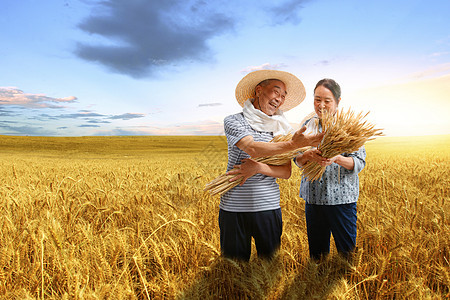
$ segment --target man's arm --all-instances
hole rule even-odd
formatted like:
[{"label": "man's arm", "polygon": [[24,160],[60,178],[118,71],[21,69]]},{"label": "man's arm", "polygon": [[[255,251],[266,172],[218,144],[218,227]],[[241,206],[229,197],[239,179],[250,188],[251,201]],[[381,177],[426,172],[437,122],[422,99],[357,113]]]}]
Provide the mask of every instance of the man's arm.
[{"label": "man's arm", "polygon": [[322,139],[323,133],[316,134],[310,135],[304,135],[303,133],[306,129],[305,125],[304,127],[297,131],[294,135],[291,140],[287,141],[277,142],[255,142],[252,136],[247,136],[243,138],[236,143],[236,146],[254,158],[257,157],[270,156],[287,152],[300,148],[308,146],[317,146]]},{"label": "man's arm", "polygon": [[230,182],[234,181],[242,177],[242,181],[240,185],[243,185],[247,179],[258,173],[268,176],[276,178],[288,179],[291,175],[291,164],[290,160],[287,164],[278,166],[263,164],[265,163],[258,162],[252,159],[244,159],[241,165],[235,165],[233,170],[227,172],[227,175],[237,175],[231,179],[230,178]]}]

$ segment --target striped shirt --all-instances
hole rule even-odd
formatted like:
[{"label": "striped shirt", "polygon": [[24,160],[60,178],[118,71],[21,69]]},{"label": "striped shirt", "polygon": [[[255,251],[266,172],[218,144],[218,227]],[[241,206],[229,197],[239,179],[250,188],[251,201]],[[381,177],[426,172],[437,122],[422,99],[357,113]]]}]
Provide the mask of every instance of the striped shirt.
[{"label": "striped shirt", "polygon": [[[276,209],[280,208],[280,193],[278,184],[276,182],[276,178],[260,174],[256,174],[251,177],[241,186],[237,186],[222,195],[219,207],[225,211],[236,212],[256,212]],[[262,132],[254,130],[245,119],[243,113],[227,116],[224,120],[224,127],[228,145],[228,162],[227,171],[233,169],[234,165],[241,164],[242,159],[251,157],[246,153],[237,147],[236,143],[243,138],[247,136],[252,136],[254,141],[263,142],[270,142],[273,137],[272,132]]]},{"label": "striped shirt", "polygon": [[[354,162],[354,170],[349,170],[335,163],[327,166],[321,179],[311,182],[304,177],[302,177],[300,188],[300,197],[304,199],[308,204],[325,205],[335,205],[352,203],[357,202],[359,195],[359,179],[358,174],[365,166],[366,151],[363,145],[360,149],[352,153],[342,153],[343,156],[352,158]],[[320,123],[316,122],[319,127],[318,131],[322,131]],[[315,120],[315,118],[309,120]]]}]

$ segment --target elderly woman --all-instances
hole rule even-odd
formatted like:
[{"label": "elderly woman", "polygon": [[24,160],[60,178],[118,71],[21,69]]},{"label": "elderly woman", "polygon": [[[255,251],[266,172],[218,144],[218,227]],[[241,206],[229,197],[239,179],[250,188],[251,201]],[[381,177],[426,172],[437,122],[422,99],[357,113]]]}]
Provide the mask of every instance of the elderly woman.
[{"label": "elderly woman", "polygon": [[[316,260],[330,252],[330,238],[332,233],[338,252],[345,256],[349,257],[356,244],[357,226],[357,202],[359,194],[359,181],[358,174],[364,168],[366,154],[363,146],[358,151],[351,153],[344,153],[329,159],[324,159],[317,148],[313,148],[297,156],[294,161],[299,168],[309,161],[314,161],[326,167],[325,171],[321,179],[316,181],[308,181],[304,176],[301,181],[300,196],[306,201],[305,211],[310,257]],[[314,90],[314,108],[316,116],[305,122],[309,132],[322,132],[321,120],[324,109],[335,114],[341,99],[341,88],[333,79],[323,79],[318,82]]]},{"label": "elderly woman", "polygon": [[[244,108],[242,112],[228,116],[224,120],[224,127],[228,145],[228,174],[236,174],[235,179],[243,177],[242,184],[221,195],[219,215],[220,241],[222,256],[244,260],[249,260],[251,253],[251,239],[254,238],[258,256],[270,258],[280,246],[282,230],[282,219],[280,205],[280,193],[276,178],[289,178],[291,174],[291,163],[281,166],[273,166],[254,161],[249,157],[269,156],[286,152],[308,145],[317,145],[321,139],[321,134],[309,135],[302,134],[305,129],[296,132],[290,141],[274,143],[270,142],[275,135],[286,134],[293,130],[282,113],[303,101],[305,94],[302,82],[295,76],[286,72],[271,70],[261,70],[247,74],[238,84],[236,88],[236,97],[239,104]],[[236,171],[230,171],[236,166]]]}]

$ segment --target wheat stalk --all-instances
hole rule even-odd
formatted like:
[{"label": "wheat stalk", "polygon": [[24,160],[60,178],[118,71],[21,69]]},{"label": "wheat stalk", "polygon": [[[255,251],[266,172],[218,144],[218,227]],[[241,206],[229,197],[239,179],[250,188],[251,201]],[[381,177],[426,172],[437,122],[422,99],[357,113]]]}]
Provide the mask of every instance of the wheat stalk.
[{"label": "wheat stalk", "polygon": [[[221,194],[225,193],[241,183],[243,179],[239,177],[237,180],[229,182],[231,181],[229,180],[237,176],[233,175],[222,174],[207,184],[206,185],[204,191],[208,191],[212,195]],[[283,153],[271,156],[267,156],[263,157],[253,158],[255,161],[271,165],[283,165],[287,163],[292,159],[300,152],[305,151],[311,147],[303,147],[298,149]],[[287,141],[292,139],[293,134],[286,135],[279,135],[273,138],[270,142],[276,142]],[[231,170],[237,170],[235,168]]]},{"label": "wheat stalk", "polygon": [[151,299],[151,298],[148,291],[147,286],[147,282],[144,276],[143,276],[140,268],[137,261],[137,257],[135,256],[133,256],[133,259],[136,266],[141,280],[144,287],[146,293],[147,299]]},{"label": "wheat stalk", "polygon": [[41,299],[44,299],[44,241],[46,237],[45,234],[42,234],[41,245]]},{"label": "wheat stalk", "polygon": [[[356,151],[368,141],[373,140],[375,136],[379,136],[383,135],[382,131],[363,119],[369,114],[367,112],[364,116],[362,112],[356,114],[349,109],[346,113],[342,108],[333,115],[327,111],[324,111],[322,122],[322,127],[324,134],[324,136],[318,148],[324,158],[331,158],[344,152],[351,153]],[[309,181],[314,181],[320,179],[325,171],[325,167],[323,167],[317,163],[309,160],[302,168],[303,174]]]}]

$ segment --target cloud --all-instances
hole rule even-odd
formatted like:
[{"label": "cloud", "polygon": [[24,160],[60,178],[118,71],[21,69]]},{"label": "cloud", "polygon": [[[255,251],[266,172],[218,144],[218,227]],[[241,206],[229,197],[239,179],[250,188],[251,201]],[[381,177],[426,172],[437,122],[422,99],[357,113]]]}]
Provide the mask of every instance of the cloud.
[{"label": "cloud", "polygon": [[182,1],[169,0],[165,1],[129,0],[105,0],[97,2],[93,7],[91,15],[79,24],[79,29],[89,34],[96,40],[96,44],[84,42],[77,43],[74,52],[79,58],[105,66],[113,72],[127,75],[136,78],[152,76],[163,67],[176,66],[182,63],[209,61],[213,59],[213,52],[209,44],[210,40],[225,33],[236,30],[239,25],[243,27],[248,25],[250,20],[256,20],[263,25],[272,26],[289,22],[295,24],[299,22],[298,11],[306,1],[293,0],[279,1],[275,4],[268,0],[241,1],[237,0],[221,1],[190,0]]},{"label": "cloud", "polygon": [[126,114],[117,115],[109,117],[108,119],[116,119],[129,120],[139,118],[145,117],[145,114],[139,113],[124,113]]},{"label": "cloud", "polygon": [[[94,124],[103,124],[101,123],[107,124],[111,122],[104,119],[115,120],[119,119],[124,120],[128,120],[145,117],[145,114],[139,113],[125,113],[120,115],[116,115],[110,116],[94,112],[87,110],[81,110],[76,113],[55,115],[41,114],[39,116],[32,118],[38,120],[42,121],[49,120],[74,119],[81,119],[88,120],[89,123]],[[0,112],[1,115],[1,109]]]},{"label": "cloud", "polygon": [[[25,93],[21,90],[15,87],[0,87],[0,134],[23,135],[43,136],[50,135],[59,135],[62,129],[85,128],[99,128],[106,124],[111,124],[115,120],[122,120],[126,121],[145,117],[146,115],[142,113],[125,113],[117,115],[104,114],[85,109],[74,112],[72,108],[65,106],[60,106],[52,103],[74,103],[77,97],[54,98],[41,94],[33,94]],[[54,109],[58,107],[59,114],[50,114],[44,109]]]},{"label": "cloud", "polygon": [[221,103],[205,103],[203,104],[199,104],[198,107],[211,107],[224,105]]},{"label": "cloud", "polygon": [[85,111],[83,112],[76,113],[70,114],[63,114],[58,116],[54,116],[54,117],[62,119],[69,119],[84,118],[101,117],[105,117],[105,115],[97,113]]},{"label": "cloud", "polygon": [[437,44],[442,45],[449,45],[450,43],[450,35],[447,36],[442,38],[438,40],[437,39]]},{"label": "cloud", "polygon": [[80,125],[77,127],[84,128],[96,128],[100,127],[99,125],[95,125],[83,124],[84,125]]},{"label": "cloud", "polygon": [[35,94],[25,93],[21,90],[14,87],[0,87],[0,105],[4,105],[19,106],[29,108],[63,108],[64,106],[52,104],[53,103],[71,103],[76,102],[77,98],[73,96],[66,97],[62,98],[55,98],[47,96],[43,94]]},{"label": "cloud", "polygon": [[40,121],[56,120],[60,120],[58,119],[60,118],[46,114],[38,114],[40,115],[33,117],[28,118],[31,119],[32,119]]},{"label": "cloud", "polygon": [[0,108],[0,117],[8,117],[15,116],[14,112],[10,110],[7,110],[1,107]]},{"label": "cloud", "polygon": [[123,135],[224,135],[223,123],[212,121],[206,120],[204,121],[186,123],[174,124],[167,126],[162,127],[156,126],[150,126],[130,127],[118,128],[111,130],[106,130],[98,131],[94,134],[100,136]]},{"label": "cloud", "polygon": [[112,122],[108,121],[97,120],[91,119],[93,120],[89,120],[88,123],[95,124],[109,124]]},{"label": "cloud", "polygon": [[430,55],[430,57],[434,58],[448,55],[449,53],[450,55],[450,52],[446,51],[447,52],[435,52]]},{"label": "cloud", "polygon": [[330,65],[331,61],[329,60],[322,60],[318,62],[314,65],[319,66],[326,66]]},{"label": "cloud", "polygon": [[14,126],[7,123],[17,123],[15,122],[1,122],[0,124],[0,128],[2,128],[3,133],[1,134],[22,135],[44,136],[52,135],[55,133],[54,132],[47,130],[40,126],[28,126],[30,125]]},{"label": "cloud", "polygon": [[348,57],[342,56],[336,56],[338,57],[333,57],[326,59],[321,60],[313,64],[316,66],[329,66],[336,63],[342,62],[348,60]]},{"label": "cloud", "polygon": [[241,71],[242,74],[246,74],[254,71],[261,70],[277,70],[282,69],[287,67],[287,65],[285,64],[276,64],[264,63],[264,64],[257,66],[251,66],[247,67]]},{"label": "cloud", "polygon": [[298,14],[299,9],[304,7],[302,4],[309,1],[290,0],[271,7],[268,11],[272,14],[271,20],[273,25],[280,25],[285,23],[289,23],[296,24],[300,23],[301,19]]},{"label": "cloud", "polygon": [[81,111],[77,113],[65,114],[56,115],[42,114],[37,115],[39,116],[29,117],[28,119],[41,121],[43,122],[52,121],[56,121],[66,119],[80,119],[91,120],[88,122],[103,123],[111,123],[108,121],[103,121],[92,119],[95,118],[103,118],[107,116],[102,114],[91,112],[86,111],[82,112]]},{"label": "cloud", "polygon": [[415,73],[411,75],[411,78],[416,79],[423,79],[429,77],[436,76],[442,74],[448,74],[450,71],[450,63],[445,63],[433,67],[423,71]]}]

